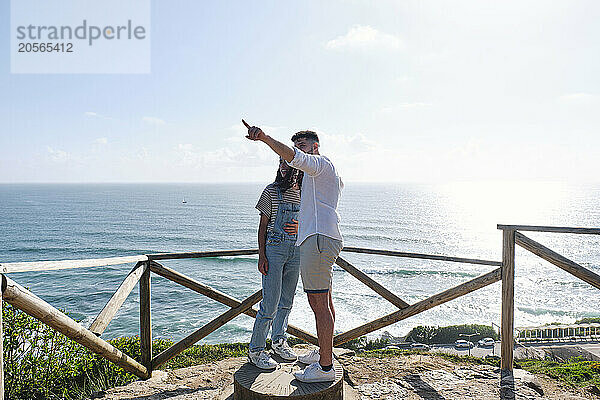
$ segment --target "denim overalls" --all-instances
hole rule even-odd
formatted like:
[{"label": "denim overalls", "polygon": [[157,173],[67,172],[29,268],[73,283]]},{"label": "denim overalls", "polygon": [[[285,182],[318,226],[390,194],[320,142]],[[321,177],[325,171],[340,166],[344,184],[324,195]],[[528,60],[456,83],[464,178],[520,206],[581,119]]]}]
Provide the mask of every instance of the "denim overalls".
[{"label": "denim overalls", "polygon": [[284,202],[280,188],[275,184],[279,203],[273,229],[267,232],[265,253],[268,263],[267,275],[262,275],[262,289],[263,297],[257,314],[249,347],[252,352],[264,350],[269,329],[272,324],[272,331],[271,338],[273,342],[285,338],[285,332],[287,328],[288,317],[291,310],[299,276],[299,252],[296,246],[297,234],[287,234],[283,229],[286,223],[291,223],[292,219],[297,220],[300,206],[296,204]]}]

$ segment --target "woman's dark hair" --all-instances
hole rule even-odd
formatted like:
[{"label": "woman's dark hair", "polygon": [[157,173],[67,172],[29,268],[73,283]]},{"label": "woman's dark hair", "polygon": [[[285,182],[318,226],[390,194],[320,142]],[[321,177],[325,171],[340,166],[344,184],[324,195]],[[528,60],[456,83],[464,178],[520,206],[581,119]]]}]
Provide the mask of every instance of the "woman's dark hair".
[{"label": "woman's dark hair", "polygon": [[297,169],[290,167],[284,175],[282,175],[280,169],[278,168],[275,180],[275,184],[278,185],[281,191],[284,192],[294,185],[294,183],[297,183],[299,189],[301,187],[303,175],[303,172]]}]

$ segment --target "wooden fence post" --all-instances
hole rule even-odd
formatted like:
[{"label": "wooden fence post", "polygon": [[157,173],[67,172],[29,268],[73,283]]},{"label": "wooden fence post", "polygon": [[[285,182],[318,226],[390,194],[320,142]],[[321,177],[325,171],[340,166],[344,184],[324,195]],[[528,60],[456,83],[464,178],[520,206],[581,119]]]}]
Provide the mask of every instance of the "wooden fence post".
[{"label": "wooden fence post", "polygon": [[140,282],[140,337],[141,359],[141,364],[147,368],[148,374],[148,379],[152,374],[152,368],[151,364],[152,356],[152,342],[151,319],[151,305],[150,294],[151,296],[150,262],[146,262],[144,266],[144,272],[141,277]]},{"label": "wooden fence post", "polygon": [[502,298],[501,331],[501,370],[512,374],[513,366],[514,330],[514,289],[515,245],[515,230],[503,230],[502,283]]}]

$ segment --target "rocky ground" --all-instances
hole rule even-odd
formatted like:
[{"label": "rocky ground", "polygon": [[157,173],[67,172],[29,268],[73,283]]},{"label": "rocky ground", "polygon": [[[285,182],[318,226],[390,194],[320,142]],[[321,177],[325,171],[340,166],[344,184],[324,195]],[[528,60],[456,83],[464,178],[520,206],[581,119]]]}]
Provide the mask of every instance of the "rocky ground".
[{"label": "rocky ground", "polygon": [[[500,371],[493,366],[457,364],[434,355],[424,354],[416,354],[383,358],[359,357],[351,353],[339,354],[338,360],[345,366],[345,400],[369,400],[374,399],[397,400],[403,399],[410,400],[432,399],[436,400],[491,399],[499,399],[501,391],[506,394],[514,391],[516,399],[549,399],[564,400],[587,399],[600,399],[600,396],[585,389],[570,388],[546,377],[534,375],[522,370],[515,370],[514,379],[503,379],[501,386]],[[152,379],[145,381],[138,381],[126,386],[111,389],[96,394],[92,399],[115,400],[201,400],[216,399],[221,400],[232,399],[234,372],[246,362],[246,358],[231,358],[218,362],[165,372],[157,371]]]}]

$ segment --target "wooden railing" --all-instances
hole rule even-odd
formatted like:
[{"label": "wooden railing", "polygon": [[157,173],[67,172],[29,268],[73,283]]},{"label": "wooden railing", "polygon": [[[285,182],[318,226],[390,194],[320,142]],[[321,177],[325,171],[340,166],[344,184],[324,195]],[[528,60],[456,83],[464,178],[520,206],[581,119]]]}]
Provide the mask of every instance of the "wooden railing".
[{"label": "wooden railing", "polygon": [[589,234],[600,235],[600,228],[592,228],[557,227],[545,226],[513,225],[497,225],[498,229],[503,231],[502,292],[501,353],[501,368],[505,371],[512,371],[513,359],[514,327],[514,292],[515,258],[515,244],[525,249],[595,287],[600,289],[600,276],[524,235],[518,231],[528,231],[554,233]]},{"label": "wooden railing", "polygon": [[[2,299],[105,358],[143,379],[149,378],[154,370],[172,358],[241,314],[256,317],[257,311],[252,307],[262,299],[261,289],[243,300],[237,299],[157,262],[164,260],[247,255],[259,254],[257,249],[238,250],[152,254],[136,256],[97,259],[8,263],[0,264],[2,276]],[[497,225],[503,232],[503,261],[495,261],[430,254],[413,253],[353,247],[343,247],[343,252],[421,259],[492,266],[497,268],[473,279],[412,304],[406,302],[340,256],[336,264],[395,306],[398,310],[347,331],[334,336],[334,345],[337,346],[502,280],[501,367],[503,371],[512,372],[514,331],[514,285],[515,243],[600,289],[600,276],[525,236],[517,231],[530,231],[593,234],[600,234],[600,229],[588,228],[569,228],[511,225]],[[87,330],[82,326],[5,275],[15,272],[40,271],[134,263],[135,265]],[[156,274],[225,305],[231,308],[152,359],[151,305],[151,272]],[[137,283],[140,287],[140,321],[141,363],[122,352],[100,337]],[[290,324],[288,333],[315,345],[319,342],[314,335]],[[0,347],[0,395],[3,394],[2,352]],[[2,326],[0,318],[0,346],[2,342]]]}]

